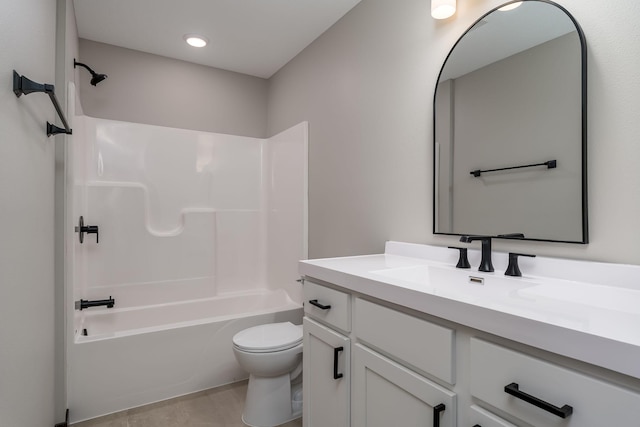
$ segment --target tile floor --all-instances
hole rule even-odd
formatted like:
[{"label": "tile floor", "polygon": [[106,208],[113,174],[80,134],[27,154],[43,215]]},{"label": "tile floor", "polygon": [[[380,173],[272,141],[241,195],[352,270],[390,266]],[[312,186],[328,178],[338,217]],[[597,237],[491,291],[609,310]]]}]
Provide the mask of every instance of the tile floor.
[{"label": "tile floor", "polygon": [[[245,427],[241,420],[242,410],[246,393],[247,381],[237,383],[145,406],[128,410],[83,422],[72,424],[72,427]],[[282,425],[282,427],[301,427],[303,422],[299,419]]]}]

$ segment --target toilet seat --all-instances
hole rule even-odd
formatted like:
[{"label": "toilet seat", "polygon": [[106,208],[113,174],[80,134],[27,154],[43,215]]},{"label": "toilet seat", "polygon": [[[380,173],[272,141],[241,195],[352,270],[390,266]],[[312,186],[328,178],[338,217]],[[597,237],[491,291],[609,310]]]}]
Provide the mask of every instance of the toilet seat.
[{"label": "toilet seat", "polygon": [[235,347],[239,350],[254,353],[262,353],[282,351],[298,346],[302,343],[302,326],[293,324],[289,322],[266,324],[249,328],[235,334],[232,341]]}]

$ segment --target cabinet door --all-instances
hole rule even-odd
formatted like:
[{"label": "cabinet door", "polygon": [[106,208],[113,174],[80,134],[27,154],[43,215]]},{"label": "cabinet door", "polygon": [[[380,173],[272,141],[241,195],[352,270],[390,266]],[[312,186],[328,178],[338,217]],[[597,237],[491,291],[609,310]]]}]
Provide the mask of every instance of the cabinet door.
[{"label": "cabinet door", "polygon": [[456,399],[454,393],[430,381],[416,373],[369,349],[358,343],[354,348],[352,408],[354,427],[388,427],[392,426],[415,427],[454,427],[456,422]]},{"label": "cabinet door", "polygon": [[304,348],[303,365],[303,426],[308,427],[348,427],[350,423],[350,339],[306,317],[303,320],[304,333],[303,344]]},{"label": "cabinet door", "polygon": [[476,405],[472,405],[469,412],[470,418],[470,426],[477,427],[516,427],[515,425],[481,408]]}]

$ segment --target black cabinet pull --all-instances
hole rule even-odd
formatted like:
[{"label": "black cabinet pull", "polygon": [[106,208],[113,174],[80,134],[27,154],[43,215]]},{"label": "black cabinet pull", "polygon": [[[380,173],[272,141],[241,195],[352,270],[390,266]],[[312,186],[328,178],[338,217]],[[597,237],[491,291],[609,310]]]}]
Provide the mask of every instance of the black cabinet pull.
[{"label": "black cabinet pull", "polygon": [[524,401],[555,415],[561,418],[565,418],[571,415],[573,411],[572,406],[566,404],[562,407],[558,407],[519,390],[519,385],[516,383],[512,383],[504,387],[504,391],[509,394]]},{"label": "black cabinet pull", "polygon": [[476,424],[472,427],[483,427],[478,424]]},{"label": "black cabinet pull", "polygon": [[331,305],[324,305],[320,303],[319,303],[317,299],[313,299],[315,300],[309,300],[309,303],[323,310],[327,310],[331,308]]},{"label": "black cabinet pull", "polygon": [[446,408],[445,404],[440,404],[434,406],[433,411],[433,427],[439,427],[440,425],[440,415]]},{"label": "black cabinet pull", "polygon": [[339,353],[343,351],[344,349],[341,345],[340,347],[334,348],[334,359],[333,374],[333,378],[335,379],[339,379],[343,377],[343,373],[338,373],[338,359]]}]

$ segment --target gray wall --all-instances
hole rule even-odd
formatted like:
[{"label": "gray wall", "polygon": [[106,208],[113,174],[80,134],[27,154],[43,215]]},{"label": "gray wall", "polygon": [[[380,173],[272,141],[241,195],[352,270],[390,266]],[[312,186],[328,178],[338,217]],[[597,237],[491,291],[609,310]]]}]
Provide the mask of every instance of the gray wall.
[{"label": "gray wall", "polygon": [[309,257],[333,256],[382,252],[385,240],[426,241],[431,231],[431,151],[428,136],[433,87],[441,58],[431,48],[435,45],[428,0],[364,0],[317,40],[271,78],[269,97],[269,133],[273,134],[303,120],[309,120]]},{"label": "gray wall", "polygon": [[255,137],[266,137],[266,110],[268,83],[263,79],[109,45],[81,39],[79,62],[85,63],[97,72],[107,74],[108,79],[94,87],[89,84],[90,78],[88,71],[81,69],[76,78],[84,114],[94,117],[148,124]]},{"label": "gray wall", "polygon": [[16,98],[12,91],[12,69],[39,83],[55,84],[56,2],[48,0],[22,0],[4,3],[0,17],[0,126],[3,132],[0,147],[0,233],[2,240],[0,247],[0,424],[7,426],[49,427],[60,421],[54,414],[54,363],[55,355],[54,334],[54,142],[45,133],[45,121],[57,122],[53,106],[46,94],[36,93]]},{"label": "gray wall", "polygon": [[[317,257],[382,252],[385,239],[445,245],[453,244],[456,238],[432,235],[432,110],[433,92],[440,68],[449,50],[464,31],[479,17],[502,2],[498,0],[458,2],[458,12],[453,18],[437,22],[429,17],[429,2],[421,0],[365,0],[270,79],[267,133],[274,134],[303,120],[309,120],[310,166],[310,257]],[[636,78],[640,63],[640,25],[640,4],[634,0],[607,2],[596,0],[559,0],[575,17],[586,34],[589,60],[588,101],[590,244],[580,245],[531,242],[496,242],[495,249],[531,252],[544,255],[640,264],[640,194],[638,190],[640,149],[637,136],[640,132],[640,79]]]}]

